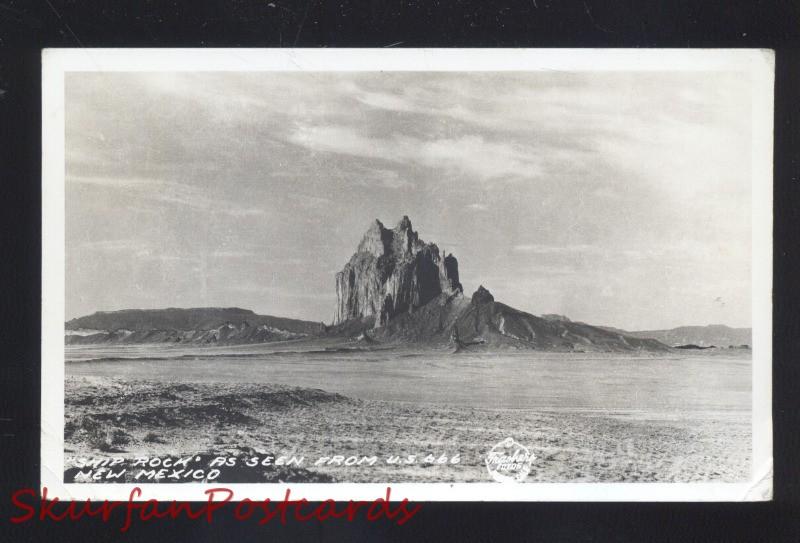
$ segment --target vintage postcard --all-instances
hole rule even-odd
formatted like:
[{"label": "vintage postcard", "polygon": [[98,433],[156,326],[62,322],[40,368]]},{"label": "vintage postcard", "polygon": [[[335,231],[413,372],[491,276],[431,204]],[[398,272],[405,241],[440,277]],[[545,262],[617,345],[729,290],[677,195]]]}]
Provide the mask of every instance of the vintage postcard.
[{"label": "vintage postcard", "polygon": [[205,50],[44,50],[43,56],[42,486],[61,498],[127,499],[133,487],[145,489],[144,498],[205,500],[204,490],[225,485],[248,499],[282,498],[288,486],[310,500],[372,499],[391,487],[393,496],[414,500],[527,501],[543,500],[714,501],[769,500],[772,492],[771,331],[773,54],[762,50]]}]

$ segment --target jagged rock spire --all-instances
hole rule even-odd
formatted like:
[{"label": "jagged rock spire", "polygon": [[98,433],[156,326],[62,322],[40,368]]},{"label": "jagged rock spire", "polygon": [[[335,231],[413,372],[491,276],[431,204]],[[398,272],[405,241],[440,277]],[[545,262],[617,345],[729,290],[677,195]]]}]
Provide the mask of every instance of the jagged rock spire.
[{"label": "jagged rock spire", "polygon": [[394,229],[388,229],[377,219],[371,224],[351,259],[336,276],[337,309],[335,322],[339,323],[352,319],[375,317],[376,326],[381,326],[396,315],[423,305],[441,293],[452,294],[463,291],[459,281],[457,260],[453,255],[443,256],[435,244],[423,242],[413,229],[409,217],[404,215]]}]

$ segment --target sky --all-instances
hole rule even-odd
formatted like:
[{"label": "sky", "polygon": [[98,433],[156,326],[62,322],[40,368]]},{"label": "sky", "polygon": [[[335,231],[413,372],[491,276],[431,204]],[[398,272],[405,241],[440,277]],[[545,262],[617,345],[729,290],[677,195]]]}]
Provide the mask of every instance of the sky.
[{"label": "sky", "polygon": [[482,283],[499,301],[534,314],[556,313],[593,324],[640,330],[704,324],[751,325],[751,90],[748,77],[729,72],[538,72],[490,73],[336,72],[97,72],[67,73],[65,81],[66,153],[66,317],[71,318],[103,310],[174,307],[244,307],[265,314],[331,322],[336,306],[334,274],[347,262],[370,223],[376,218],[391,227],[407,214],[421,238],[458,257],[461,280],[468,296]]}]

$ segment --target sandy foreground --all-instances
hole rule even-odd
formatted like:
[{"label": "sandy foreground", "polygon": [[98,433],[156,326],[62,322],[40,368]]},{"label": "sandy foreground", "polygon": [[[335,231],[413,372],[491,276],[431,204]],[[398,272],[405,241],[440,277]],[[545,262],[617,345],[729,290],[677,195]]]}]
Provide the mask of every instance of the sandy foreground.
[{"label": "sandy foreground", "polygon": [[[491,482],[484,462],[488,450],[508,436],[528,447],[536,456],[526,482],[735,482],[749,479],[751,440],[750,413],[739,411],[654,413],[643,410],[473,408],[426,403],[356,399],[324,390],[259,383],[173,382],[121,379],[102,376],[67,376],[65,383],[65,481],[86,482],[89,467],[81,467],[87,460],[124,459],[111,469],[119,477],[97,479],[93,482],[155,482],[141,459],[186,459],[181,474],[160,482],[192,482],[210,472],[214,458],[227,458],[234,466],[220,466],[216,482]],[[288,466],[275,466],[281,456],[303,460]],[[161,475],[175,475],[176,468]],[[389,463],[398,457],[406,462]]]}]

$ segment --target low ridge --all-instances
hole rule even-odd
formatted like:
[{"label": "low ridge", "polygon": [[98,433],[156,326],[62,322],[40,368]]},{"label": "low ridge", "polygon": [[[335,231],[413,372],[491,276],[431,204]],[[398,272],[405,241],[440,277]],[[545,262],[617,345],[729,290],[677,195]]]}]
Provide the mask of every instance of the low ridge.
[{"label": "low ridge", "polygon": [[134,309],[100,312],[66,321],[66,344],[129,343],[252,343],[301,338],[319,334],[325,329],[322,323],[257,314],[250,310],[238,308],[168,308],[164,309]]}]

